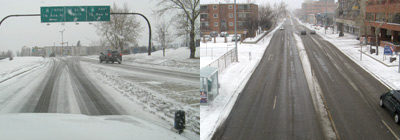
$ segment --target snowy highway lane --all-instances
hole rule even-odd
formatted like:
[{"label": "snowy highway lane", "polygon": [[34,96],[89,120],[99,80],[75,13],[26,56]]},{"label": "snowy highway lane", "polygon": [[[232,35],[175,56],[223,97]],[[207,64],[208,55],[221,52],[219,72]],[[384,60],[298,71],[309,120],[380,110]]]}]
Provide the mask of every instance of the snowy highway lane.
[{"label": "snowy highway lane", "polygon": [[82,57],[59,57],[55,58],[44,58],[40,65],[34,69],[28,71],[0,83],[0,113],[55,113],[74,114],[97,115],[131,115],[168,128],[173,126],[173,121],[175,110],[184,110],[186,113],[186,134],[191,138],[198,137],[200,129],[200,120],[198,96],[199,74],[195,72],[189,72],[181,70],[172,70],[167,67],[163,68],[157,68],[143,65],[107,64]]},{"label": "snowy highway lane", "polygon": [[79,61],[72,57],[65,58],[47,58],[47,61],[39,68],[27,72],[0,84],[0,108],[2,113],[15,113],[19,112],[24,113],[76,113],[90,115],[117,115],[122,114],[123,110],[116,104],[107,97],[107,93],[101,92],[96,86],[92,84],[88,77],[82,72]]}]

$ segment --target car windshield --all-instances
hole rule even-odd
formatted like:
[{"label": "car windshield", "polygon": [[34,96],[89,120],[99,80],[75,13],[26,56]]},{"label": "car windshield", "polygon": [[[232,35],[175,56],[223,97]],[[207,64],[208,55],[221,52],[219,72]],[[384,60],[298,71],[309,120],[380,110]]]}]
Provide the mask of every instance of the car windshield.
[{"label": "car windshield", "polygon": [[[196,19],[193,19],[193,28],[189,27],[190,17],[187,25],[179,23],[181,27],[175,26],[169,26],[169,19],[178,18],[186,21],[186,18],[181,18],[182,14],[171,9],[171,13],[161,15],[148,14],[156,11],[158,5],[174,5],[175,3],[168,1],[143,2],[133,1],[124,2],[116,0],[104,2],[94,0],[82,1],[61,1],[33,0],[31,1],[0,1],[0,16],[2,20],[0,26],[0,139],[43,139],[166,139],[170,138],[179,139],[198,139],[200,134],[200,120],[198,91],[200,62],[199,44],[197,36],[191,36],[191,31],[198,33]],[[176,113],[183,111],[184,116],[176,117]],[[158,29],[161,25],[168,28]],[[162,33],[169,36],[159,37]],[[190,9],[190,4],[183,6]],[[35,137],[39,135],[50,137]],[[183,34],[178,37],[174,34]],[[31,138],[29,134],[36,135]],[[155,20],[158,18],[166,20]],[[18,16],[8,16],[18,14]]]}]

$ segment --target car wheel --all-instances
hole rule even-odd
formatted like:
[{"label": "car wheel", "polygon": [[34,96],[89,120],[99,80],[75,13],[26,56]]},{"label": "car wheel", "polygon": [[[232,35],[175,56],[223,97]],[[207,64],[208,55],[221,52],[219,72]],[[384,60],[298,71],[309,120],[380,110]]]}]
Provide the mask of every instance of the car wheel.
[{"label": "car wheel", "polygon": [[399,113],[396,113],[394,117],[394,120],[396,124],[399,124],[400,122],[399,118],[400,120],[399,115]]},{"label": "car wheel", "polygon": [[121,61],[118,61],[119,64],[121,64]]},{"label": "car wheel", "polygon": [[383,102],[382,98],[381,100],[380,98],[379,105],[383,108],[384,107]]},{"label": "car wheel", "polygon": [[114,61],[111,62],[114,63]]}]

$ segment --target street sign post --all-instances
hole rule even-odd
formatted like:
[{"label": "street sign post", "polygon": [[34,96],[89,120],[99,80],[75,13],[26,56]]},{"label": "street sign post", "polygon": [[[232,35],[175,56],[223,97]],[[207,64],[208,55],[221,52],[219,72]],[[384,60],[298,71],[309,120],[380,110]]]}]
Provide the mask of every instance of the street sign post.
[{"label": "street sign post", "polygon": [[110,21],[110,6],[58,6],[56,7],[41,7],[41,21],[42,23],[53,22],[80,22],[101,21]]},{"label": "street sign post", "polygon": [[393,52],[390,46],[385,46],[384,49],[384,55],[392,55],[393,53]]}]

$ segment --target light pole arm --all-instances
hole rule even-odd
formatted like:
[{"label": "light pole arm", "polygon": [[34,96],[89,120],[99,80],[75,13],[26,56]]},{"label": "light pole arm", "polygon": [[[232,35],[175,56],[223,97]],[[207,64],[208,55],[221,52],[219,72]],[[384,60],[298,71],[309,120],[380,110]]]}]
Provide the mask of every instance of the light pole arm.
[{"label": "light pole arm", "polygon": [[0,27],[1,25],[5,19],[10,18],[8,17],[13,17],[26,16],[42,16],[39,14],[23,14],[19,15],[9,15],[3,18],[0,22]]},{"label": "light pole arm", "polygon": [[137,13],[109,13],[112,15],[139,15],[143,17],[146,21],[148,25],[149,31],[149,43],[148,54],[150,57],[151,53],[151,26],[149,21],[143,14]]}]

